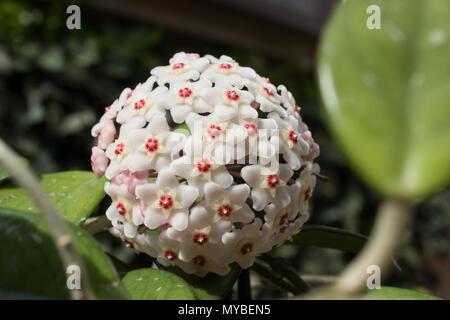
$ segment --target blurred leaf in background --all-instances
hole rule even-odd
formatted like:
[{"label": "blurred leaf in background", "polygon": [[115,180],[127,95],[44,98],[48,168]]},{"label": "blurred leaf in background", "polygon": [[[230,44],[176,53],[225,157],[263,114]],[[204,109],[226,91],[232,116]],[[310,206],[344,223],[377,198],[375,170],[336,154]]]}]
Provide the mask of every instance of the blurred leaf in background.
[{"label": "blurred leaf in background", "polygon": [[339,6],[329,22],[320,46],[318,68],[320,86],[328,122],[333,133],[352,165],[367,183],[385,196],[406,198],[421,197],[432,194],[448,185],[450,181],[450,59],[450,42],[447,38],[450,33],[450,3],[445,0],[398,0],[394,1],[379,1],[375,4],[380,7],[382,29],[370,29],[365,25],[369,15],[363,14],[374,1],[349,1]]}]

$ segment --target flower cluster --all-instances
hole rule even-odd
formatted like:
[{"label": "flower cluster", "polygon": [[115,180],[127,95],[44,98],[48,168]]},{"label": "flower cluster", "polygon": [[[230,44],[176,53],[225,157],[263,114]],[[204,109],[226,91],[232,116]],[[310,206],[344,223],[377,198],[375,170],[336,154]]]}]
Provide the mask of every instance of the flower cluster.
[{"label": "flower cluster", "polygon": [[113,200],[106,214],[112,225],[111,232],[122,239],[129,247],[152,256],[163,266],[176,265],[186,272],[203,276],[209,272],[225,275],[229,272],[229,264],[236,262],[243,268],[250,267],[256,257],[289,240],[297,233],[308,218],[308,201],[314,189],[319,168],[313,161],[319,154],[319,148],[300,115],[300,108],[289,91],[282,85],[277,87],[250,68],[241,66],[230,57],[201,56],[180,52],[170,59],[169,65],[154,68],[146,82],[137,85],[134,90],[127,89],[110,105],[92,131],[98,142],[92,149],[91,164],[97,177],[106,176],[105,191]]}]

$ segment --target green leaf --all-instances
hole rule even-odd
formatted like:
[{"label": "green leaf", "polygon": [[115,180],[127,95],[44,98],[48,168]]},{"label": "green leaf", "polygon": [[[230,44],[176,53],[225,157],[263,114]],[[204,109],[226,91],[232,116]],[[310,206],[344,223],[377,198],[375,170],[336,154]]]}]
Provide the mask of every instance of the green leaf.
[{"label": "green leaf", "polygon": [[189,299],[212,300],[222,299],[229,293],[237,279],[241,270],[237,265],[232,265],[230,273],[225,276],[221,276],[211,273],[202,278],[184,273],[181,269],[174,267],[168,267],[163,270],[151,269],[140,269],[129,272],[122,280],[125,286],[131,294],[133,299],[142,300],[159,300],[163,299],[170,300]]},{"label": "green leaf", "polygon": [[179,124],[175,126],[174,127],[174,132],[181,133],[187,136],[190,136],[191,134],[189,128],[186,123],[182,122],[184,123]]},{"label": "green leaf", "polygon": [[222,276],[212,273],[208,273],[204,278],[193,275],[185,274],[181,269],[174,267],[170,267],[164,269],[176,274],[182,278],[193,287],[194,292],[197,298],[201,300],[216,300],[223,299],[231,290],[234,284],[237,280],[242,269],[236,264],[232,264],[230,272],[226,276]]},{"label": "green leaf", "polygon": [[[76,171],[65,172],[46,174],[42,176],[41,184],[66,220],[79,225],[86,220],[98,205],[105,195],[104,190],[105,178],[97,179],[92,172]],[[0,208],[38,214],[39,210],[34,203],[28,196],[25,190],[18,188],[4,188],[0,190]]]},{"label": "green leaf", "polygon": [[180,277],[168,271],[147,268],[134,270],[126,274],[122,281],[122,282],[130,293],[133,300],[192,300],[196,299],[193,288]]},{"label": "green leaf", "polygon": [[379,289],[373,289],[368,291],[364,298],[366,299],[375,300],[379,299],[386,300],[441,300],[440,298],[426,294],[421,292],[400,288],[385,286],[383,286]]},{"label": "green leaf", "polygon": [[[30,297],[37,296],[52,299],[69,299],[69,292],[66,285],[66,275],[56,249],[43,218],[39,215],[30,215],[29,213],[9,211],[0,208],[0,298],[4,297],[19,296]],[[83,260],[87,272],[84,276],[88,277],[90,289],[88,298],[95,299],[125,299],[129,297],[127,291],[121,283],[111,262],[90,235],[82,229],[72,224],[68,223],[75,245]]]},{"label": "green leaf", "polygon": [[[412,198],[426,196],[447,185],[450,179],[450,108],[448,104],[450,100],[450,2],[446,0],[408,0],[384,1],[354,0],[343,3],[337,7],[325,30],[319,49],[318,70],[319,82],[327,121],[333,135],[337,140],[342,150],[356,170],[366,182],[385,196],[391,196]],[[367,29],[366,22],[372,14],[366,13],[367,7],[374,4],[379,6],[381,14],[381,29]]]},{"label": "green leaf", "polygon": [[307,225],[302,227],[301,232],[296,235],[293,240],[293,243],[298,245],[311,246],[341,250],[347,252],[356,253],[360,251],[365,244],[368,238],[362,234],[354,233],[340,229],[331,227],[315,225]]}]

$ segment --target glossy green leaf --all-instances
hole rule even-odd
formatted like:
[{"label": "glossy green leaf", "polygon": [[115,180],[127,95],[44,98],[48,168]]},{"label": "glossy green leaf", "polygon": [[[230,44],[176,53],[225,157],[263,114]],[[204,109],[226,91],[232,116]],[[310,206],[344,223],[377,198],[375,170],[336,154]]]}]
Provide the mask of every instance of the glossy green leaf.
[{"label": "glossy green leaf", "polygon": [[196,299],[193,288],[180,277],[168,271],[147,268],[143,269],[134,270],[126,274],[122,281],[125,286],[130,293],[133,300],[192,300]]},{"label": "glossy green leaf", "polygon": [[231,290],[240,275],[241,269],[237,264],[232,264],[230,272],[225,276],[221,276],[213,273],[209,273],[204,277],[200,277],[193,275],[185,274],[181,269],[173,267],[165,268],[167,270],[172,272],[176,274],[182,278],[193,287],[194,292],[197,298],[201,300],[216,300],[223,299]]},{"label": "glossy green leaf", "polygon": [[[319,49],[318,69],[319,81],[327,121],[334,137],[353,166],[366,182],[384,195],[410,198],[428,195],[447,185],[450,180],[450,58],[450,2],[446,0],[405,0],[387,1],[349,0],[337,7],[325,30]],[[365,22],[372,22],[374,11],[367,12],[369,5],[375,5],[380,9],[381,29],[369,29]]]},{"label": "glossy green leaf", "polygon": [[360,251],[365,244],[368,238],[361,234],[351,232],[336,228],[316,225],[306,225],[302,227],[302,231],[295,236],[293,240],[293,243],[298,245],[311,246],[341,250],[347,252],[356,253]]},{"label": "glossy green leaf", "polygon": [[[46,174],[42,176],[41,184],[51,199],[56,205],[63,216],[69,221],[78,225],[86,220],[98,205],[105,195],[104,190],[105,178],[97,179],[92,172],[76,171],[65,172]],[[32,213],[37,213],[40,211],[28,196],[25,190],[18,188],[4,188],[0,190],[0,208]]]},{"label": "glossy green leaf", "polygon": [[225,276],[221,276],[211,273],[202,278],[184,273],[181,269],[174,267],[168,267],[163,270],[151,269],[140,269],[129,272],[122,280],[128,290],[131,294],[133,299],[144,300],[157,300],[166,299],[170,300],[189,299],[212,300],[222,299],[230,292],[240,273],[241,269],[236,265],[232,265],[230,273]]},{"label": "glossy green leaf", "polygon": [[183,134],[190,137],[191,133],[189,129],[189,128],[186,123],[182,122],[184,123],[179,124],[175,126],[174,127],[174,132],[182,133]]},{"label": "glossy green leaf", "polygon": [[377,300],[379,299],[384,300],[441,300],[440,298],[426,294],[421,292],[400,288],[385,286],[383,286],[379,289],[375,289],[369,290],[364,299]]},{"label": "glossy green leaf", "polygon": [[[9,211],[0,208],[0,298],[17,297],[40,297],[52,299],[67,299],[69,294],[66,284],[66,275],[56,249],[43,218],[39,215],[32,215],[28,213]],[[72,224],[68,223],[75,245],[84,262],[90,287],[89,298],[94,299],[126,299],[130,296],[121,283],[111,262],[94,240],[87,232]]]}]

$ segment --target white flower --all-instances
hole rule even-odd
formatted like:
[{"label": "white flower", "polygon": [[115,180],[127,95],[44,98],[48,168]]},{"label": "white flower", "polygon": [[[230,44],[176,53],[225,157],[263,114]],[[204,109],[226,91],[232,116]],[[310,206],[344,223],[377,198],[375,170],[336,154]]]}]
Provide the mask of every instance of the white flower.
[{"label": "white flower", "polygon": [[161,109],[169,109],[172,117],[175,123],[181,123],[185,121],[188,115],[194,112],[198,113],[213,112],[213,105],[209,100],[204,100],[209,98],[203,94],[213,85],[207,79],[194,82],[179,82],[173,85],[170,90],[155,99],[155,104]]},{"label": "white flower", "polygon": [[250,105],[254,99],[253,95],[249,91],[240,90],[237,88],[229,86],[216,86],[208,89],[204,94],[207,99],[214,107],[215,116],[223,120],[228,120],[236,118],[236,117],[248,119],[254,119],[258,117],[258,111]]},{"label": "white flower", "polygon": [[267,116],[276,121],[279,129],[279,136],[272,136],[271,141],[272,145],[279,147],[279,150],[283,157],[293,170],[298,170],[302,164],[301,157],[309,153],[309,145],[303,138],[301,133],[299,130],[297,122],[292,116],[288,116],[287,119],[281,119],[279,115],[275,113],[271,113]]},{"label": "white flower", "polygon": [[197,255],[191,260],[187,262],[181,261],[176,265],[179,267],[186,273],[191,274],[195,274],[200,277],[204,277],[207,273],[212,272],[224,276],[230,272],[230,268],[227,263],[219,262],[211,259],[204,255],[201,254]]},{"label": "white flower", "polygon": [[108,147],[106,154],[112,161],[105,173],[106,177],[110,179],[123,171],[128,170],[132,172],[143,170],[148,170],[152,168],[158,171],[163,168],[169,166],[172,159],[177,158],[179,152],[184,144],[185,138],[183,134],[170,131],[164,116],[155,115],[146,128],[135,129],[131,129],[120,135],[119,139]]},{"label": "white flower", "polygon": [[241,176],[250,187],[252,187],[251,195],[253,203],[253,209],[258,211],[263,210],[266,205],[270,202],[274,202],[278,203],[282,206],[286,206],[290,201],[290,197],[287,191],[287,183],[293,173],[287,164],[279,164],[278,170],[273,170],[268,167],[262,167],[259,165],[252,165],[244,167],[241,171]]},{"label": "white flower", "polygon": [[271,246],[279,246],[286,242],[287,241],[291,241],[296,234],[300,232],[301,228],[302,224],[303,225],[307,218],[307,216],[301,216],[301,217],[293,221],[288,223],[282,232],[277,233],[271,237],[269,241],[270,241]]},{"label": "white flower", "polygon": [[162,67],[157,67],[151,70],[151,74],[158,78],[158,84],[163,85],[167,83],[174,85],[181,82],[185,82],[189,80],[198,80],[200,73],[207,67],[209,63],[207,59],[203,58],[193,58],[183,53],[179,53],[173,57],[170,61],[170,65]]},{"label": "white flower", "polygon": [[212,64],[202,73],[201,78],[226,86],[233,87],[242,88],[246,82],[245,79],[255,79],[256,75],[255,71],[251,68],[246,67],[242,67],[230,57],[223,55],[218,59],[208,56]]},{"label": "white flower", "polygon": [[212,216],[214,222],[221,221],[228,221],[232,223],[238,222],[247,223],[251,222],[255,216],[252,211],[246,203],[247,200],[250,193],[250,189],[248,185],[244,184],[240,184],[232,186],[229,188],[224,188],[224,187],[214,183],[207,183],[204,188],[205,192],[205,201],[204,205],[208,211],[210,216]]},{"label": "white flower", "polygon": [[305,168],[301,172],[299,177],[296,181],[300,187],[297,193],[296,192],[297,197],[294,201],[298,207],[294,208],[300,213],[304,214],[308,212],[308,200],[311,198],[317,179],[315,175],[317,173],[321,170],[317,164],[308,163]]},{"label": "white flower", "polygon": [[123,124],[123,127],[129,129],[143,127],[146,123],[146,119],[151,119],[152,116],[156,114],[163,114],[164,112],[154,104],[155,97],[164,94],[168,89],[164,86],[159,86],[152,90],[148,88],[148,86],[152,87],[156,78],[149,82],[143,85],[139,84],[128,99],[124,107],[117,115],[117,122]]},{"label": "white flower", "polygon": [[287,116],[286,110],[280,105],[281,101],[281,98],[278,93],[276,88],[268,79],[257,76],[256,81],[252,81],[246,80],[245,85],[249,90],[255,97],[255,102],[259,103],[259,108],[264,112],[276,112],[283,118]]},{"label": "white flower", "polygon": [[140,205],[134,196],[128,192],[126,185],[118,185],[108,182],[105,185],[105,192],[114,200],[106,212],[108,219],[112,221],[113,226],[123,225],[124,233],[127,238],[134,238],[136,235],[138,226],[143,223],[143,218]]},{"label": "white flower", "polygon": [[221,240],[224,233],[231,230],[231,223],[226,223],[214,221],[214,216],[210,214],[203,206],[196,206],[191,211],[189,218],[189,227],[183,231],[171,230],[169,238],[178,240],[180,244],[179,257],[183,261],[187,262],[191,260],[196,256],[201,255],[213,260],[216,260],[222,257],[226,253],[223,249],[223,244]]},{"label": "white flower", "polygon": [[[114,101],[113,103],[105,108],[104,113],[101,118],[100,121],[101,122],[106,120],[110,120],[115,119],[118,113],[123,107],[125,104],[127,100],[131,95],[133,91],[129,88],[125,88],[122,92],[119,98]],[[95,125],[91,134],[95,137],[97,134],[94,133],[95,129]]]},{"label": "white flower", "polygon": [[203,276],[210,272],[225,276],[230,270],[230,264],[236,262],[243,268],[251,267],[256,257],[293,238],[309,217],[308,203],[313,191],[320,168],[313,161],[319,154],[319,147],[300,115],[300,108],[284,85],[274,86],[268,79],[257,75],[253,68],[243,67],[228,56],[215,57],[208,55],[201,57],[197,54],[180,52],[171,57],[168,65],[152,69],[150,77],[133,90],[126,88],[114,102],[105,109],[105,113],[91,131],[98,143],[92,149],[91,164],[96,177],[106,176],[105,191],[113,201],[105,214],[112,224],[111,233],[136,251],[153,256],[161,266],[175,266],[187,273]]},{"label": "white flower", "polygon": [[183,146],[186,139],[183,134],[170,131],[170,130],[164,117],[160,116],[154,116],[151,120],[148,126],[142,129],[136,129],[130,132],[128,136],[128,141],[133,152],[124,163],[132,172],[151,168],[157,171],[170,165],[171,160],[177,158],[179,152]]},{"label": "white flower", "polygon": [[[244,153],[244,156],[248,156],[249,159],[255,160],[259,158],[259,162],[263,165],[267,165],[274,156],[277,150],[272,144],[269,140],[272,133],[277,127],[277,125],[275,121],[271,119],[260,119],[248,120],[242,119],[239,124],[244,128],[247,134],[247,138],[246,142],[248,146],[248,154]],[[236,160],[243,159],[236,156]]]},{"label": "white flower", "polygon": [[141,234],[135,234],[137,235],[133,238],[129,238],[124,235],[123,231],[123,227],[124,226],[120,225],[119,226],[115,226],[109,229],[110,232],[115,236],[122,239],[126,246],[132,249],[137,253],[144,252],[150,255],[155,255],[155,251],[154,251],[149,247],[146,245],[145,236]]},{"label": "white flower", "polygon": [[198,197],[199,193],[196,188],[185,184],[180,184],[176,178],[172,170],[168,168],[164,168],[159,173],[155,183],[151,183],[140,185],[136,187],[136,196],[141,199],[146,206],[144,213],[145,218],[144,222],[147,227],[151,229],[155,229],[167,223],[174,227],[177,230],[181,231],[187,228],[188,224],[188,213],[190,207]]},{"label": "white flower", "polygon": [[211,159],[207,157],[203,157],[191,158],[187,156],[184,156],[173,161],[171,167],[176,175],[180,176],[186,179],[189,185],[196,187],[199,191],[200,196],[203,196],[204,185],[208,182],[212,181],[226,188],[228,188],[233,183],[233,178],[229,173],[225,166],[218,165]]},{"label": "white flower", "polygon": [[263,241],[267,236],[265,229],[261,230],[262,222],[260,219],[255,219],[255,221],[249,224],[247,224],[241,229],[237,229],[224,235],[222,240],[227,247],[233,248],[230,255],[226,261],[235,261],[244,269],[248,268],[253,264],[255,257],[271,249],[268,241]]},{"label": "white flower", "polygon": [[217,164],[223,165],[229,163],[233,160],[239,159],[245,156],[245,143],[241,143],[246,139],[246,131],[243,127],[233,123],[224,121],[219,118],[214,114],[203,116],[196,114],[192,114],[185,120],[192,134],[189,138],[184,149],[185,153],[190,157],[199,158],[210,158]]}]

